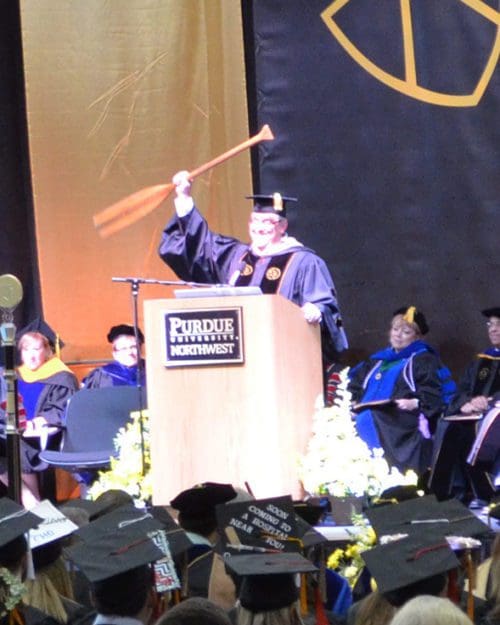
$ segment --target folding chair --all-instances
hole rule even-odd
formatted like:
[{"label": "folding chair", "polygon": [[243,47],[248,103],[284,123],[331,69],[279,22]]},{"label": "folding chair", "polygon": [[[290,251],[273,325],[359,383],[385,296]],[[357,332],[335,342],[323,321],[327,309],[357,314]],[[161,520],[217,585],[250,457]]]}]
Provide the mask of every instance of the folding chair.
[{"label": "folding chair", "polygon": [[129,423],[131,411],[141,410],[141,392],[137,387],[120,386],[95,389],[81,389],[70,400],[68,404],[60,451],[46,450],[40,453],[40,459],[51,466],[73,472],[89,470],[104,469],[109,466],[110,458],[115,456],[114,439],[119,429]]}]

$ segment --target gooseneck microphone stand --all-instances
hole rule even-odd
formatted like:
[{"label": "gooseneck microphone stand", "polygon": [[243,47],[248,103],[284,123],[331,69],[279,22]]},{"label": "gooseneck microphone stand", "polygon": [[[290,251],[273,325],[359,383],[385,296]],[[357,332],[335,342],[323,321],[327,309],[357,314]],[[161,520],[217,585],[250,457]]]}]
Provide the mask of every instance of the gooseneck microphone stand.
[{"label": "gooseneck microphone stand", "polygon": [[139,289],[141,284],[154,284],[164,286],[178,286],[201,287],[207,287],[207,284],[194,282],[148,279],[133,277],[112,277],[112,282],[129,283],[131,288],[131,297],[134,335],[137,349],[138,361],[136,376],[136,386],[139,398],[140,414],[140,428],[141,448],[142,474],[145,475],[146,470],[143,416],[143,412],[146,408],[146,403],[145,390],[143,386],[144,374],[144,361],[141,356],[141,343],[139,335],[138,316],[138,303]]}]

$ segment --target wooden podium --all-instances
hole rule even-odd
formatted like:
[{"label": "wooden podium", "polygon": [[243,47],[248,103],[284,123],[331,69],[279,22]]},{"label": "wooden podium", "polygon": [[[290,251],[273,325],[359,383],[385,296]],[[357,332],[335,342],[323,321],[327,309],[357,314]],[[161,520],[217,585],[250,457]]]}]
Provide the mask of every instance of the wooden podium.
[{"label": "wooden podium", "polygon": [[[253,295],[202,298],[149,300],[144,302],[146,347],[146,365],[151,436],[151,455],[154,504],[165,505],[182,490],[205,481],[229,483],[242,488],[247,482],[257,498],[291,494],[294,498],[301,495],[297,466],[297,455],[305,451],[310,435],[315,402],[322,391],[322,372],[319,328],[306,323],[300,308],[279,295]],[[241,310],[244,362],[239,364],[219,364],[192,366],[165,366],[166,316],[208,310]]]}]

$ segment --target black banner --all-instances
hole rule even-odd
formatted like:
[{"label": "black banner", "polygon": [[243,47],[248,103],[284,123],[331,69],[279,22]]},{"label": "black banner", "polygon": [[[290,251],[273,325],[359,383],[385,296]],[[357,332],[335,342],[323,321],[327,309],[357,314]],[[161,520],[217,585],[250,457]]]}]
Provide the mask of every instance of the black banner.
[{"label": "black banner", "polygon": [[438,347],[450,366],[460,369],[473,352],[488,343],[479,309],[498,304],[497,279],[499,268],[497,242],[500,207],[500,142],[499,3],[492,0],[334,0],[254,0],[247,10],[247,42],[253,36],[253,54],[249,54],[251,101],[256,101],[253,116],[256,127],[269,122],[277,139],[259,146],[259,193],[280,192],[300,198],[290,210],[290,232],[325,258],[334,277],[354,359],[386,344],[391,311],[412,303],[424,311],[432,328],[428,340]]}]

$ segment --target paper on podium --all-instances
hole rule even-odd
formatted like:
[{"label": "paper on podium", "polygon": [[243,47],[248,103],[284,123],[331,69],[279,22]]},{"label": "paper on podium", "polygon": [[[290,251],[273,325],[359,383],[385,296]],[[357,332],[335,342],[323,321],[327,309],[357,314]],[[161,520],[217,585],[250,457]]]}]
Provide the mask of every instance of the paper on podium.
[{"label": "paper on podium", "polygon": [[257,286],[239,286],[241,287],[226,285],[217,286],[213,286],[185,289],[175,289],[174,291],[175,297],[179,299],[188,298],[197,298],[214,297],[235,296],[262,295],[262,290]]}]

